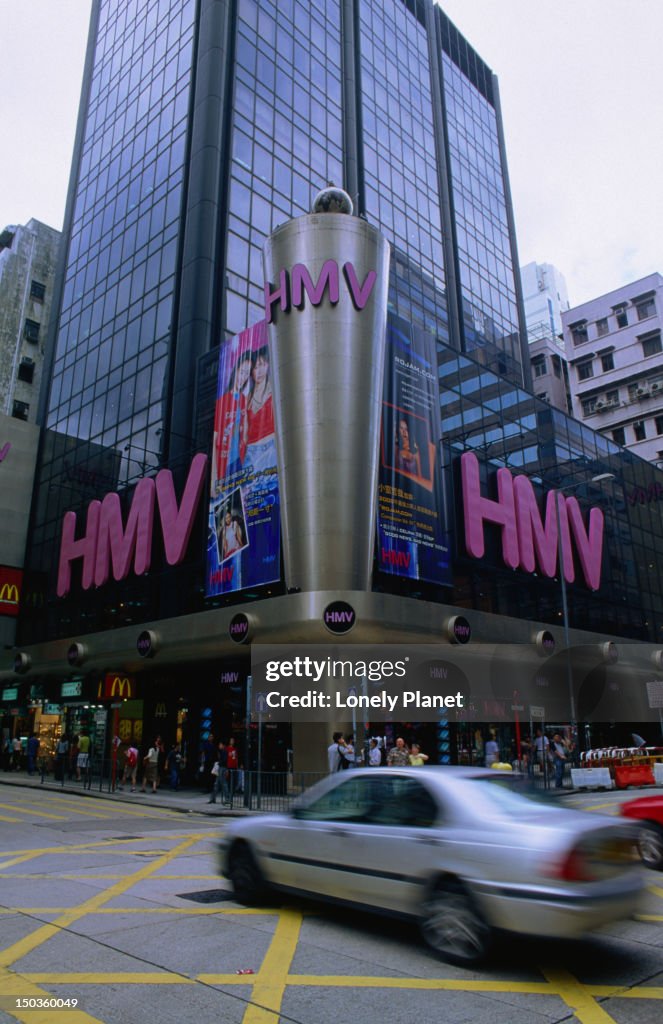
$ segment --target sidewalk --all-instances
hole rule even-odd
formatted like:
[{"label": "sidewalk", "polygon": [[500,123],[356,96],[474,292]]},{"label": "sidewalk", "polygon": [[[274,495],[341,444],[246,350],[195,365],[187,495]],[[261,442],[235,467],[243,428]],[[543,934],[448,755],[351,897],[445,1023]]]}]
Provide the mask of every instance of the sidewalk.
[{"label": "sidewalk", "polygon": [[249,810],[243,806],[241,793],[235,799],[235,805],[232,809],[218,802],[214,804],[209,803],[210,795],[197,788],[186,788],[175,791],[169,789],[167,785],[161,785],[155,794],[150,790],[143,794],[139,788],[133,793],[127,788],[110,793],[105,790],[99,790],[98,782],[89,789],[85,788],[83,782],[69,781],[62,784],[47,776],[42,783],[40,774],[29,776],[26,771],[0,773],[0,785],[18,788],[39,790],[43,792],[61,793],[109,801],[118,804],[125,803],[134,806],[146,806],[166,808],[186,814],[191,813],[203,814],[211,817],[242,816],[259,813],[254,810]]}]

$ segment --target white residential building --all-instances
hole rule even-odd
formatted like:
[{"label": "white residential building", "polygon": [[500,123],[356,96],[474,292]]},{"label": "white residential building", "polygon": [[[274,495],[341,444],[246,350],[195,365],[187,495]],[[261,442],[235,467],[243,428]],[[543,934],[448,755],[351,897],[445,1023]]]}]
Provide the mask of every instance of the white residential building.
[{"label": "white residential building", "polygon": [[569,310],[563,314],[564,338],[570,373],[573,415],[648,461],[655,463],[663,461],[663,277],[658,272],[643,278]]}]

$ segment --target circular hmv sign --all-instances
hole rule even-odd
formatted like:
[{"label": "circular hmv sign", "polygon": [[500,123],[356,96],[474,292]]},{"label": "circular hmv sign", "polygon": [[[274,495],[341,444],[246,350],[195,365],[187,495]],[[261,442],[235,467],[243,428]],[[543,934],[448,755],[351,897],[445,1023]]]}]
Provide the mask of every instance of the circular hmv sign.
[{"label": "circular hmv sign", "polygon": [[79,666],[84,660],[86,651],[84,645],[78,642],[74,642],[69,647],[67,653],[67,661],[70,666]]},{"label": "circular hmv sign", "polygon": [[352,606],[345,602],[341,601],[336,601],[329,604],[325,609],[323,615],[323,620],[324,624],[329,631],[335,634],[344,634],[350,631],[354,625],[356,620],[356,614]]},{"label": "circular hmv sign", "polygon": [[139,635],[137,639],[136,646],[138,654],[144,658],[151,658],[156,654],[158,647],[158,638],[156,633],[151,630],[144,630]]},{"label": "circular hmv sign", "polygon": [[229,626],[229,635],[232,640],[238,644],[243,643],[248,639],[250,630],[250,619],[243,613],[237,613],[231,620]]},{"label": "circular hmv sign", "polygon": [[465,644],[469,642],[471,638],[471,627],[469,621],[463,616],[457,615],[449,619],[446,627],[447,637],[452,643]]},{"label": "circular hmv sign", "polygon": [[555,647],[555,639],[552,633],[548,630],[541,630],[536,635],[535,642],[538,653],[542,655],[548,655],[554,653]]}]

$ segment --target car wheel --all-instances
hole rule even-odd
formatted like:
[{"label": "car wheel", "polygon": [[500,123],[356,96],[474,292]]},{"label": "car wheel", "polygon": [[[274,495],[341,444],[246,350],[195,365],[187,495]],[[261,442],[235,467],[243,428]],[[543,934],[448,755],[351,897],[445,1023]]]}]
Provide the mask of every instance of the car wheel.
[{"label": "car wheel", "polygon": [[638,847],[641,858],[644,864],[649,868],[656,870],[663,870],[663,828],[657,824],[652,822],[644,825],[641,830],[638,841]]},{"label": "car wheel", "polygon": [[450,963],[462,966],[473,965],[484,959],[491,945],[492,933],[490,926],[482,919],[470,897],[459,883],[447,881],[432,891],[424,904],[420,928],[425,941],[441,958]]},{"label": "car wheel", "polygon": [[228,876],[233,887],[234,894],[239,902],[251,905],[260,901],[266,895],[267,887],[265,881],[252,853],[248,846],[242,844],[235,847],[230,854]]}]

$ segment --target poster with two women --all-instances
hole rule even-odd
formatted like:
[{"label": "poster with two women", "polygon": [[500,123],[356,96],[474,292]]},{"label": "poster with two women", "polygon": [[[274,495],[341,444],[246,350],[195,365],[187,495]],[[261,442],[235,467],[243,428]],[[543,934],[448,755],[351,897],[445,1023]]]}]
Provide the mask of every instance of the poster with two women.
[{"label": "poster with two women", "polygon": [[211,597],[273,582],[280,578],[280,513],[270,365],[266,323],[264,319],[221,344],[214,424],[208,538],[206,596]]}]

